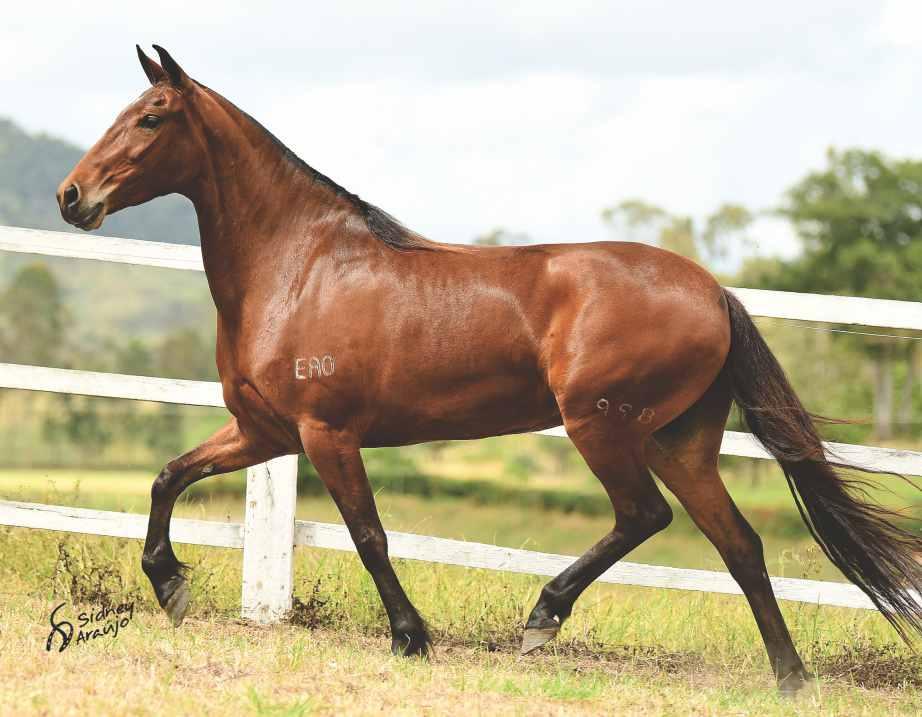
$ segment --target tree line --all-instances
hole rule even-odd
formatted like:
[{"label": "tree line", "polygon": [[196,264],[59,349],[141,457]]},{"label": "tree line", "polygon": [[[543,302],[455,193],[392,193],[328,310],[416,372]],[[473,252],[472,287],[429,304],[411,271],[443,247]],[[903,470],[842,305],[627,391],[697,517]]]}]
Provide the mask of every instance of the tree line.
[{"label": "tree line", "polygon": [[[41,260],[20,267],[0,294],[0,356],[3,362],[141,375],[217,381],[213,345],[202,338],[196,329],[188,326],[175,328],[153,342],[127,336],[122,342],[111,338],[91,342],[77,337],[75,318],[67,311],[61,286],[52,269]],[[169,404],[140,405],[136,402],[53,393],[44,402],[39,433],[43,446],[33,446],[35,461],[39,463],[64,444],[72,446],[92,464],[99,452],[113,440],[143,446],[151,455],[172,457],[184,450],[184,412],[182,407]],[[8,430],[15,430],[16,422],[8,414],[3,420]]]}]

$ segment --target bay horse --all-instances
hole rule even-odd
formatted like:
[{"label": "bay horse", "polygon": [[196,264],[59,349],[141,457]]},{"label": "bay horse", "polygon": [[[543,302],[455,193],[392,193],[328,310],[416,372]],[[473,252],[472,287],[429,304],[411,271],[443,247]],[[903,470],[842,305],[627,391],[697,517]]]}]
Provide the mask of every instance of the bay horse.
[{"label": "bay horse", "polygon": [[922,609],[911,592],[922,587],[922,567],[914,559],[922,540],[894,523],[894,513],[858,497],[853,480],[840,475],[825,454],[811,414],[804,408],[742,304],[701,267],[679,255],[640,243],[612,242],[496,247],[449,245],[424,238],[304,163],[259,123],[216,92],[189,77],[164,49],[155,45],[160,64],[136,50],[151,86],[125,109],[61,184],[56,196],[65,221],[88,231],[99,227],[107,215],[169,193],[181,193],[195,204],[207,281],[217,310],[216,359],[230,420],[203,444],[167,463],[152,484],[149,525],[141,562],[160,604],[177,627],[190,605],[186,570],[170,546],[169,523],[176,499],[189,485],[205,477],[244,468],[286,454],[306,453],[342,514],[362,562],[373,578],[389,620],[394,654],[427,655],[430,635],[394,572],[359,448],[486,437],[562,426],[611,499],[615,520],[612,530],[544,588],[525,625],[521,652],[530,653],[556,636],[583,590],[629,551],[669,525],[673,515],[650,471],[656,474],[715,546],[748,599],[781,690],[794,692],[810,677],[793,644],[771,588],[760,539],[734,505],[718,472],[718,454],[726,421],[734,399],[753,433],[780,463],[803,518],[830,560],[867,595],[907,641],[922,628]]}]

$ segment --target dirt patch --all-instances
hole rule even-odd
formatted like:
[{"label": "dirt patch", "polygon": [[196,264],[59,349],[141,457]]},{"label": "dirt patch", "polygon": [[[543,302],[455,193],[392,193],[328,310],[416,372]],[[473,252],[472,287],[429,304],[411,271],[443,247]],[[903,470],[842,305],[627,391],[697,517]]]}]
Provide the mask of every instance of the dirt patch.
[{"label": "dirt patch", "polygon": [[815,670],[825,678],[842,679],[865,689],[900,688],[909,686],[918,687],[922,686],[922,656],[918,653],[909,653],[901,646],[895,644],[877,645],[861,642],[854,645],[847,645],[834,652],[828,645],[823,648],[815,649],[814,654],[818,655],[814,662]]},{"label": "dirt patch", "polygon": [[[589,645],[565,641],[558,643],[551,643],[541,651],[528,656],[527,660],[538,660],[552,657],[556,659],[563,658],[573,662],[574,669],[604,669],[612,667],[648,670],[662,672],[667,674],[700,673],[708,669],[708,664],[702,656],[693,652],[670,651],[656,646],[639,646],[633,645],[613,646]],[[483,651],[494,653],[518,655],[520,646],[518,641],[490,641],[475,643],[451,637],[443,637],[436,641],[436,649],[448,654],[462,650]]]},{"label": "dirt patch", "polygon": [[289,614],[288,621],[293,625],[314,629],[325,626],[329,621],[325,614],[325,607],[328,601],[321,598],[321,582],[318,578],[313,584],[306,600],[303,601],[294,595],[291,610]]}]

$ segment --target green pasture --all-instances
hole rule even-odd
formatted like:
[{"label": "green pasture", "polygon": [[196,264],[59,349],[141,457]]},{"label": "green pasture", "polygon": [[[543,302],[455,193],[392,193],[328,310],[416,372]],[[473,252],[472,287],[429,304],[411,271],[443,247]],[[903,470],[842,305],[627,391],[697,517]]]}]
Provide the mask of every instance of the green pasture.
[{"label": "green pasture", "polygon": [[[885,621],[874,612],[785,603],[781,604],[796,643],[817,679],[792,701],[778,697],[754,622],[742,597],[604,585],[590,587],[554,644],[527,658],[516,655],[521,626],[543,583],[541,578],[399,560],[394,564],[409,594],[429,623],[437,648],[432,662],[390,657],[386,621],[372,582],[353,554],[302,548],[295,550],[295,609],[289,623],[262,628],[239,620],[242,551],[178,545],[178,556],[192,566],[193,606],[183,627],[169,628],[140,570],[140,541],[0,527],[0,714],[223,714],[292,715],[356,713],[557,715],[562,714],[853,715],[918,714],[922,707],[922,660],[900,643]],[[508,506],[478,506],[468,501],[426,501],[396,496],[379,499],[388,527],[575,552],[604,531],[606,521],[577,515],[534,514]],[[5,472],[1,482],[3,496],[143,511],[146,475],[33,475]],[[63,602],[70,613],[119,602],[134,602],[134,618],[118,636],[46,653],[50,609]],[[222,498],[183,503],[177,513],[197,517],[239,519],[240,502]],[[685,530],[670,549],[686,564],[711,565]],[[322,500],[301,500],[298,516],[330,520],[335,517]],[[23,479],[55,480],[55,488],[22,490]],[[666,562],[671,551],[651,541],[649,561]],[[791,563],[792,572],[810,571],[808,561]]]}]

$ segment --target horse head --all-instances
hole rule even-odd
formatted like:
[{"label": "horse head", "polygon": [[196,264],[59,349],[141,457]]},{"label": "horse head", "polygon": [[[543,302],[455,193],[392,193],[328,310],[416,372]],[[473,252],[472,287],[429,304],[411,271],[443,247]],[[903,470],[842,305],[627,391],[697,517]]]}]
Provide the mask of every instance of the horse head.
[{"label": "horse head", "polygon": [[162,47],[154,45],[162,64],[155,63],[137,46],[138,57],[151,86],[121,112],[101,138],[85,155],[60,185],[56,194],[62,217],[69,223],[85,230],[98,229],[106,216],[127,207],[144,203],[156,197],[176,192],[186,193],[201,163],[195,160],[203,151],[199,133],[195,131],[196,112],[190,110],[195,98],[203,91]]}]

